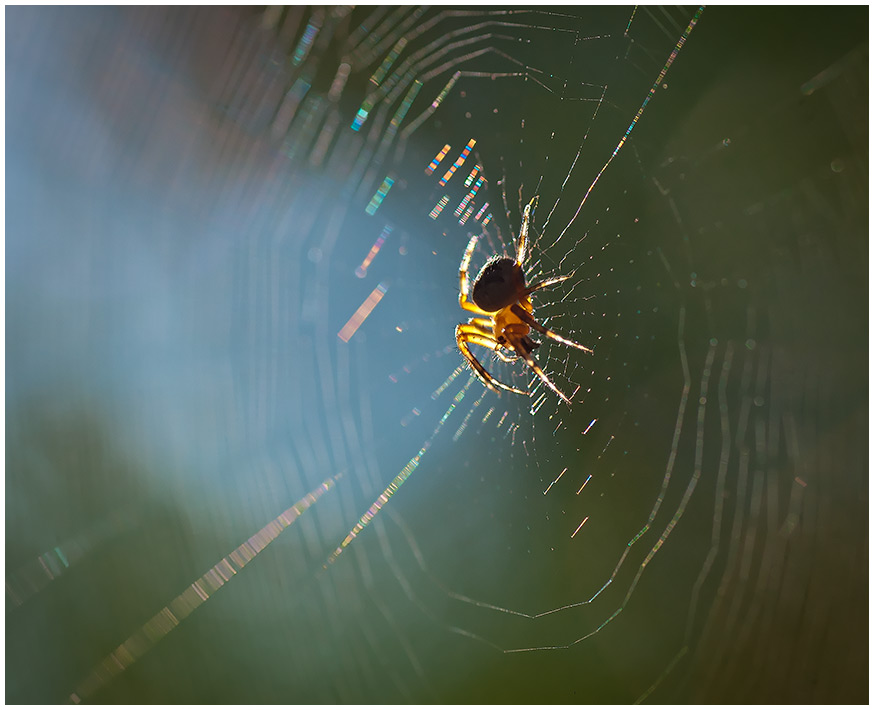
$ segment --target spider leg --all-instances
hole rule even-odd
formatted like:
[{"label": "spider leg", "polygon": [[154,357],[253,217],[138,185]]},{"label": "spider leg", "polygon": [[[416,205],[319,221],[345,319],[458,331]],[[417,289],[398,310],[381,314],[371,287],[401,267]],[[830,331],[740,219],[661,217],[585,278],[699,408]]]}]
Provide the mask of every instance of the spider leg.
[{"label": "spider leg", "polygon": [[591,353],[594,351],[591,348],[584,346],[566,338],[538,323],[527,311],[517,304],[511,305],[511,311],[523,321],[527,325],[550,338],[556,341],[583,351]]},{"label": "spider leg", "polygon": [[[487,334],[490,339],[494,340],[493,332],[494,326],[494,320],[491,318],[472,318],[468,321],[468,325],[476,325],[483,333]],[[519,356],[513,351],[508,349],[500,343],[497,343],[497,347],[494,348],[495,355],[504,362],[509,363],[513,363]],[[529,351],[536,349],[541,344],[527,337],[522,339]],[[504,351],[509,352],[508,356]]]},{"label": "spider leg", "polygon": [[459,293],[459,304],[461,308],[481,316],[488,316],[489,313],[480,308],[468,298],[469,285],[468,270],[470,261],[478,239],[478,235],[473,235],[470,240],[465,250],[459,269],[459,280],[460,284]]},{"label": "spider leg", "polygon": [[565,275],[554,277],[544,280],[526,288],[525,292],[527,296],[536,291],[543,288],[549,287],[562,282],[572,277],[573,273]]},{"label": "spider leg", "polygon": [[494,322],[492,318],[478,317],[480,318],[475,317],[470,319],[466,325],[476,325],[483,333],[487,334],[494,339],[491,335],[494,326]]},{"label": "spider leg", "polygon": [[492,350],[497,353],[501,345],[490,335],[481,331],[477,324],[469,323],[456,326],[456,341],[459,349],[483,384],[493,391],[498,392],[498,387],[518,394],[528,395],[529,392],[507,385],[493,377],[479,361],[468,347],[468,343],[477,344]]},{"label": "spider leg", "polygon": [[530,369],[534,371],[541,381],[545,384],[558,396],[566,403],[570,405],[571,401],[555,386],[530,353],[525,347],[520,336],[507,331],[506,336],[508,341],[515,351],[523,358]]},{"label": "spider leg", "polygon": [[499,347],[494,350],[494,355],[504,362],[509,364],[514,362],[518,357],[511,351],[510,356],[502,352],[503,347]]},{"label": "spider leg", "polygon": [[532,211],[537,208],[538,196],[535,195],[525,207],[523,212],[516,252],[516,264],[523,265],[527,256],[528,247],[529,243],[528,234]]}]

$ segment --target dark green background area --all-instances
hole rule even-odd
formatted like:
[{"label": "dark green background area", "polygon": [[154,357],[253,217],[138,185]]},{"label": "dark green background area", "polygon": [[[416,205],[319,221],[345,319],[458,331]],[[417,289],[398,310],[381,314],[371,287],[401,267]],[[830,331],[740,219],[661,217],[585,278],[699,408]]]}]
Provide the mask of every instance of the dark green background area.
[{"label": "dark green background area", "polygon": [[[329,10],[310,58],[298,69],[288,62],[314,10],[290,7],[268,28],[259,9],[9,8],[7,16],[6,360],[6,702],[63,703],[100,661],[219,560],[337,471],[344,476],[269,547],[144,656],[85,699],[102,703],[863,703],[868,700],[868,268],[868,8],[707,7],[633,131],[564,238],[550,248],[637,112],[695,8],[640,8],[626,37],[631,8],[556,8],[496,17],[525,27],[490,26],[492,51],[463,66],[488,73],[542,69],[540,80],[463,78],[400,154],[392,153],[359,185],[353,153],[334,142],[323,165],[309,162],[316,137],[300,115],[284,135],[270,132],[277,105],[296,76],[312,84],[306,109],[324,105],[346,36],[363,22],[374,32],[370,7],[335,22]],[[526,398],[485,394],[463,433],[458,428],[483,389],[475,380],[442,426],[439,422],[468,379],[464,370],[439,398],[431,395],[462,361],[450,337],[459,320],[457,268],[473,224],[427,214],[445,192],[451,209],[465,193],[458,176],[443,190],[422,169],[445,142],[453,146],[438,174],[472,135],[490,183],[484,192],[505,242],[518,226],[520,205],[541,194],[532,229],[542,269],[575,275],[535,312],[596,352],[590,357],[545,344],[536,353],[563,389],[584,385],[571,410],[550,399],[532,416]],[[356,521],[427,441],[427,450],[405,485],[333,565],[323,564]],[[334,110],[345,136],[379,60],[354,71]],[[379,282],[387,294],[348,345],[335,334]],[[484,20],[477,13],[447,17],[419,41],[429,41]],[[352,275],[386,222],[395,228],[363,280]],[[49,583],[39,564],[59,548],[76,559]],[[363,209],[386,173],[396,182],[374,218]],[[409,117],[419,115],[450,75],[427,82]],[[672,474],[651,529],[629,547],[662,492],[666,469]],[[526,385],[522,369],[490,363],[500,375]],[[579,162],[559,193],[582,141]],[[476,268],[490,255],[481,241]]]}]

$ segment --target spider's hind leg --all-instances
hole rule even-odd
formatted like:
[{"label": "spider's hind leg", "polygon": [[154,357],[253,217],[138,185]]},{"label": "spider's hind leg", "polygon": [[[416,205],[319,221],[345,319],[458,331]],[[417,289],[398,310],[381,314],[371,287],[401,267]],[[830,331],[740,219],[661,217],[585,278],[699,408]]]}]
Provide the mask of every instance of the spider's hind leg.
[{"label": "spider's hind leg", "polygon": [[527,311],[515,303],[511,308],[512,313],[530,327],[545,335],[551,339],[577,349],[592,353],[592,349],[577,343],[547,328],[536,321]]},{"label": "spider's hind leg", "polygon": [[540,379],[547,386],[559,397],[570,406],[571,400],[555,386],[533,357],[523,340],[527,339],[527,336],[523,336],[507,333],[508,344],[523,358],[528,366]]}]

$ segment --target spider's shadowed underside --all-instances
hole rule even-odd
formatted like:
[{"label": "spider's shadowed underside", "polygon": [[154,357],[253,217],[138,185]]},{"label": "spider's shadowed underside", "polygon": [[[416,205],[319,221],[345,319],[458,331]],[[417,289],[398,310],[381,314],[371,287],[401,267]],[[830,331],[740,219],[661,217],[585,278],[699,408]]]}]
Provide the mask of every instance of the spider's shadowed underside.
[{"label": "spider's shadowed underside", "polygon": [[456,341],[459,349],[485,386],[496,392],[502,389],[520,394],[531,394],[501,382],[491,375],[470,350],[471,343],[490,349],[502,360],[510,361],[517,356],[522,358],[530,369],[562,400],[570,405],[570,399],[555,386],[530,353],[540,345],[529,337],[531,328],[558,342],[591,353],[591,349],[566,338],[538,323],[534,318],[530,296],[534,291],[565,281],[570,275],[550,278],[530,286],[526,285],[523,267],[528,249],[528,233],[532,213],[537,203],[537,195],[524,208],[515,258],[496,256],[489,260],[478,274],[468,298],[468,266],[478,239],[476,235],[472,237],[464,253],[459,272],[460,284],[459,303],[462,308],[477,315],[456,327]]}]

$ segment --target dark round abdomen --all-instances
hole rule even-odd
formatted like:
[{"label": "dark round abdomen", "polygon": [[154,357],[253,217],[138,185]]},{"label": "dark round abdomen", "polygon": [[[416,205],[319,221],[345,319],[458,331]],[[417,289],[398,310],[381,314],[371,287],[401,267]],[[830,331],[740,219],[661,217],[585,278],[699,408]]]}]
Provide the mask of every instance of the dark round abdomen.
[{"label": "dark round abdomen", "polygon": [[525,280],[523,271],[514,260],[508,257],[495,257],[485,264],[475,280],[471,295],[473,302],[479,307],[488,312],[496,312],[517,301],[521,298],[525,288]]}]

